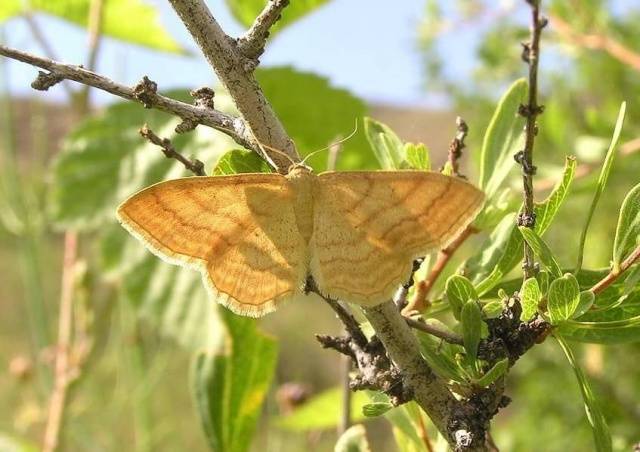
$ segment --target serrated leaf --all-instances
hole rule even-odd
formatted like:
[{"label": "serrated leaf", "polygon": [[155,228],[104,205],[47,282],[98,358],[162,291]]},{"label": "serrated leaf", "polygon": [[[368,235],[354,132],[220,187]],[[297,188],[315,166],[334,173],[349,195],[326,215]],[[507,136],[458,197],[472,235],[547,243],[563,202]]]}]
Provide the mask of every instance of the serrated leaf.
[{"label": "serrated leaf", "polygon": [[613,256],[613,271],[619,271],[622,262],[633,249],[640,245],[640,183],[629,191],[622,204],[618,221],[614,243]]},{"label": "serrated leaf", "polygon": [[[271,35],[321,6],[329,0],[297,0],[291,2],[284,10],[281,18],[274,27],[269,30]],[[249,27],[267,4],[265,0],[226,0],[226,2],[236,20],[238,20],[243,26]]]},{"label": "serrated leaf", "polygon": [[[157,147],[147,142],[139,136],[138,128],[145,123],[160,136],[174,136],[173,130],[179,120],[162,112],[146,110],[140,105],[129,102],[121,102],[108,107],[99,115],[83,122],[67,136],[54,163],[53,176],[48,202],[52,219],[58,227],[80,230],[90,230],[107,223],[116,223],[115,212],[119,203],[140,189],[162,180],[190,175],[178,161],[167,159]],[[188,157],[195,156],[205,163],[210,163],[232,145],[230,139],[211,129],[200,127],[193,132],[177,136],[172,140],[175,147]],[[186,99],[187,93],[183,91],[168,94],[175,98]]]},{"label": "serrated leaf", "polygon": [[334,450],[334,452],[372,452],[366,436],[366,430],[364,426],[359,424],[350,427],[342,434],[336,443]]},{"label": "serrated leaf", "polygon": [[244,173],[268,173],[272,170],[267,163],[255,152],[243,149],[233,149],[222,155],[216,164],[212,172],[213,176],[222,175],[226,175]]},{"label": "serrated leaf", "polygon": [[462,325],[462,331],[464,346],[467,355],[467,359],[469,363],[476,362],[478,347],[481,337],[482,323],[482,316],[481,311],[476,301],[470,299],[462,308],[460,321]]},{"label": "serrated leaf", "polygon": [[550,319],[552,324],[558,324],[570,319],[576,310],[580,300],[580,290],[577,279],[571,274],[565,274],[565,275],[551,282],[547,297],[548,303],[547,305]]},{"label": "serrated leaf", "polygon": [[[335,387],[316,395],[303,404],[296,408],[292,413],[279,417],[275,419],[275,425],[281,428],[292,431],[301,431],[331,429],[336,427],[340,419],[342,403],[342,388]],[[360,391],[352,393],[351,408],[351,417],[353,422],[360,422],[366,419],[363,413],[363,406],[369,404],[370,400],[366,393]]]},{"label": "serrated leaf", "polygon": [[594,438],[595,448],[597,452],[612,452],[612,447],[611,438],[606,420],[603,414],[599,403],[594,394],[586,377],[577,362],[570,348],[563,338],[556,336],[556,337],[568,360],[573,369],[579,384],[585,407],[587,418],[592,428]]},{"label": "serrated leaf", "polygon": [[370,403],[363,406],[362,409],[364,416],[369,417],[376,417],[382,415],[394,407],[391,403],[387,402],[373,402],[375,403]]},{"label": "serrated leaf", "polygon": [[495,196],[504,180],[515,163],[513,156],[523,145],[523,134],[524,118],[518,114],[518,109],[525,100],[528,85],[525,79],[519,79],[510,86],[499,102],[484,136],[481,153],[479,186],[485,193],[489,201]]},{"label": "serrated leaf", "polygon": [[534,210],[536,217],[535,230],[538,235],[542,236],[552,222],[567,194],[571,185],[575,173],[576,163],[576,159],[572,156],[567,156],[565,160],[565,167],[561,179],[546,199],[540,203],[535,203]]},{"label": "serrated leaf", "polygon": [[[160,17],[156,8],[146,2],[138,0],[110,0],[104,2],[103,19],[101,30],[104,35],[159,51],[175,53],[184,53],[183,48],[177,43],[160,23]],[[82,27],[87,27],[90,9],[91,0],[30,0],[26,2],[19,0],[3,0],[0,4],[0,22],[20,14],[38,12],[49,14]]]},{"label": "serrated leaf", "polygon": [[404,143],[404,159],[407,165],[402,165],[411,169],[429,171],[431,168],[430,153],[426,146],[422,143],[414,144],[416,143]]},{"label": "serrated leaf", "polygon": [[258,331],[255,320],[238,316],[227,310],[220,310],[221,326],[224,330],[223,338],[217,347],[206,349],[195,354],[191,370],[191,387],[199,417],[204,429],[209,445],[213,451],[228,452],[244,452],[248,450],[255,430],[261,407],[268,390],[275,368],[277,353],[277,346],[275,340]]},{"label": "serrated leaf", "polygon": [[389,170],[394,170],[401,169],[404,156],[404,145],[401,139],[389,127],[382,123],[368,117],[364,119],[364,128],[366,136],[373,151],[382,169]]},{"label": "serrated leaf", "polygon": [[525,227],[518,227],[519,230],[525,240],[533,250],[535,254],[555,278],[558,278],[562,276],[562,271],[553,254],[548,246],[533,229]]},{"label": "serrated leaf", "polygon": [[[311,73],[297,71],[289,66],[256,70],[256,76],[267,98],[302,156],[324,148],[348,136],[353,131],[357,120],[365,116],[368,108],[365,102],[346,90],[333,87],[327,79]],[[336,166],[336,170],[365,169],[377,168],[373,153],[362,130],[358,130],[351,138],[341,143]],[[318,172],[326,170],[329,150],[315,154],[306,162]],[[305,105],[313,108],[300,108]]]},{"label": "serrated leaf", "polygon": [[595,297],[594,293],[589,290],[580,292],[580,297],[578,305],[575,311],[572,316],[572,319],[577,319],[590,310],[594,303]]},{"label": "serrated leaf", "polygon": [[499,361],[488,371],[480,378],[474,381],[475,384],[481,387],[487,387],[493,383],[499,378],[505,374],[509,367],[509,358],[504,359]]},{"label": "serrated leaf", "polygon": [[531,320],[537,312],[539,303],[542,295],[536,278],[528,278],[523,284],[520,293],[520,297],[522,309],[520,320],[524,322]]},{"label": "serrated leaf", "polygon": [[615,150],[621,133],[626,111],[626,102],[622,102],[619,112],[610,145],[608,150],[600,173],[598,179],[595,191],[581,235],[580,239],[576,269],[575,273],[579,273],[582,266],[584,247],[590,223],[600,198],[603,192],[613,165],[615,154]]},{"label": "serrated leaf", "polygon": [[452,275],[447,280],[445,286],[445,293],[456,319],[460,319],[461,311],[463,307],[469,299],[475,300],[479,299],[478,295],[471,282],[465,277],[461,275]]}]

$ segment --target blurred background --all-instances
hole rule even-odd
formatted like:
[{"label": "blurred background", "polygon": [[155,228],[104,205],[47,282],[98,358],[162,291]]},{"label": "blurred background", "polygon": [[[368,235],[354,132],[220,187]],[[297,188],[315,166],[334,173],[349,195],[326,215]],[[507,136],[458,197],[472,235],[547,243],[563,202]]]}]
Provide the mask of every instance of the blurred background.
[{"label": "blurred background", "polygon": [[[197,321],[206,301],[193,288],[193,278],[155,261],[116,225],[112,214],[117,203],[140,187],[182,172],[135,133],[145,121],[168,136],[176,122],[164,115],[124,104],[110,95],[63,83],[42,94],[29,87],[37,72],[29,66],[0,57],[0,450],[35,450],[44,433],[51,390],[63,274],[74,291],[74,347],[70,357],[78,373],[70,389],[64,431],[66,451],[141,451],[208,450],[189,394],[189,350],[200,345],[203,329]],[[524,1],[399,1],[331,0],[278,30],[264,53],[258,80],[304,154],[351,133],[354,119],[369,115],[389,125],[403,140],[427,144],[434,168],[442,166],[460,114],[470,127],[463,172],[474,182],[482,137],[500,94],[516,79],[526,74],[519,43],[527,38],[528,11]],[[564,265],[575,262],[578,230],[612,132],[620,101],[628,101],[627,119],[612,177],[591,229],[586,248],[586,268],[608,267],[619,206],[626,192],[639,181],[640,152],[640,8],[635,0],[544,1],[543,7],[552,24],[543,33],[539,96],[545,105],[536,152],[538,200],[554,185],[568,153],[578,156],[578,171],[571,197],[546,239]],[[161,92],[185,99],[187,91],[217,81],[167,1],[119,2],[118,18],[135,17],[138,25],[104,28],[104,37],[92,42],[86,28],[86,14],[75,15],[71,1],[33,2],[29,12],[4,0],[0,6],[0,43],[70,63],[85,64],[123,84],[134,85],[145,74],[158,83]],[[253,448],[264,451],[332,450],[339,415],[341,362],[336,353],[320,349],[313,334],[339,334],[340,324],[318,298],[303,298],[259,322],[280,344],[277,368]],[[525,356],[510,375],[507,393],[515,402],[497,417],[493,434],[501,450],[592,451],[592,440],[576,381],[556,344],[544,343]],[[576,351],[603,402],[617,450],[627,450],[640,441],[640,348],[635,344],[614,346],[576,345]],[[176,138],[176,147],[204,161],[208,172],[233,144],[211,131]],[[342,148],[337,167],[343,169],[377,167],[361,131]],[[241,1],[209,0],[210,9],[226,31],[235,37],[244,31]],[[366,422],[374,451],[394,451],[391,429],[382,418]],[[451,272],[480,242],[471,242],[450,265]],[[219,91],[215,107],[230,110],[229,99]],[[316,400],[306,415],[293,409],[308,399]],[[327,168],[326,155],[313,159],[316,169]]]}]

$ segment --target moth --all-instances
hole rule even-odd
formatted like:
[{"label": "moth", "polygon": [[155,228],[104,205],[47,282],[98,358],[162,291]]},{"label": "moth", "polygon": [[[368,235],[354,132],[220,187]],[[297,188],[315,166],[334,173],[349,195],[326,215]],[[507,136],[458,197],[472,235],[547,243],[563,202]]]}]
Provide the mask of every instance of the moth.
[{"label": "moth", "polygon": [[410,277],[413,259],[446,245],[470,223],[482,207],[484,196],[481,191],[461,179],[434,172],[408,170],[380,171],[326,172],[316,175],[305,165],[293,165],[287,175],[264,173],[184,178],[162,182],[144,189],[127,199],[117,210],[118,219],[129,232],[140,240],[154,253],[169,263],[190,267],[200,271],[211,298],[239,314],[259,318],[302,291],[309,274],[314,279],[319,290],[325,295],[364,306],[373,306],[390,299],[400,285]]}]

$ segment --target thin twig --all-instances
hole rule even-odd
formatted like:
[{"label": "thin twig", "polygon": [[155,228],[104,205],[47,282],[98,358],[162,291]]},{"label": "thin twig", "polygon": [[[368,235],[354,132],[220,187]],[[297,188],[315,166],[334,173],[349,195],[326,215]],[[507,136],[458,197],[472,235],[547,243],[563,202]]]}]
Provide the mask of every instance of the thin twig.
[{"label": "thin twig", "polygon": [[[520,105],[519,113],[526,118],[525,133],[525,148],[516,154],[515,159],[522,167],[524,208],[518,219],[518,225],[531,228],[535,226],[533,179],[537,168],[533,165],[533,154],[535,139],[537,132],[537,118],[543,111],[543,106],[538,105],[537,97],[538,91],[538,67],[540,52],[540,39],[542,30],[548,21],[540,16],[540,0],[524,0],[530,5],[531,11],[530,39],[529,43],[523,43],[523,60],[528,64],[529,70],[529,85],[527,105]],[[534,274],[534,252],[526,241],[524,247],[524,254],[523,271],[525,280]]]},{"label": "thin twig", "polygon": [[[286,173],[292,162],[297,162],[301,160],[293,142],[287,134],[281,122],[266,99],[253,73],[257,64],[255,60],[246,58],[239,50],[235,40],[226,34],[211,13],[204,0],[169,0],[172,6],[201,50],[222,83],[227,89],[250,131],[250,148],[255,150],[268,162],[281,173]],[[275,153],[272,149],[279,150]]]},{"label": "thin twig", "polygon": [[264,52],[264,48],[271,29],[276,22],[281,18],[282,11],[289,4],[289,0],[269,0],[263,9],[247,32],[237,40],[238,50],[246,57],[252,59],[256,59]]},{"label": "thin twig", "polygon": [[472,235],[478,232],[478,229],[471,225],[469,225],[445,248],[439,251],[436,261],[425,279],[416,282],[415,287],[414,295],[408,305],[403,309],[403,313],[407,314],[413,311],[422,311],[428,307],[427,298],[431,290],[453,255],[462,244]]},{"label": "thin twig", "polygon": [[63,264],[58,331],[58,338],[56,347],[54,385],[50,400],[49,409],[42,450],[44,452],[53,452],[58,449],[60,442],[60,435],[63,423],[68,389],[73,377],[70,359],[72,333],[73,295],[75,279],[74,268],[77,252],[77,233],[68,230],[65,234]]},{"label": "thin twig", "polygon": [[[154,93],[147,106],[156,109],[170,113],[180,117],[185,120],[190,120],[216,129],[228,135],[239,144],[255,151],[259,149],[243,120],[221,112],[217,110],[192,105]],[[139,102],[139,98],[135,95],[135,89],[115,82],[108,78],[78,66],[65,64],[0,45],[0,55],[48,70],[57,77],[74,81],[97,88],[123,98]]]},{"label": "thin twig", "polygon": [[549,15],[554,29],[561,37],[577,46],[593,50],[601,50],[607,53],[612,57],[620,62],[636,71],[640,71],[640,54],[607,35],[593,33],[588,34],[580,32],[572,27],[568,22],[559,17],[554,15]]},{"label": "thin twig", "polygon": [[603,279],[596,283],[593,287],[588,289],[596,295],[602,292],[614,282],[622,274],[632,266],[636,261],[640,260],[640,246],[638,246],[620,265],[619,269],[617,270],[612,269]]},{"label": "thin twig", "polygon": [[193,173],[197,176],[206,176],[203,162],[197,159],[191,160],[188,159],[178,152],[172,144],[170,140],[166,138],[161,138],[157,135],[145,124],[139,131],[140,135],[152,143],[160,147],[162,151],[167,158],[174,159],[182,163],[185,168]]}]

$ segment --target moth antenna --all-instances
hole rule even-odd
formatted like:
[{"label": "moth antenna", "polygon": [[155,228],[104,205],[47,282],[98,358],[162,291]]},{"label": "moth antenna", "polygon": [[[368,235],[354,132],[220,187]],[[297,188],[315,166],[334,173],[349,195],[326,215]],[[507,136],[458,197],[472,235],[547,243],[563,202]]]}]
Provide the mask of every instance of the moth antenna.
[{"label": "moth antenna", "polygon": [[[268,149],[268,150],[276,153],[286,158],[291,164],[291,165],[295,165],[296,163],[288,154],[283,151],[270,146],[260,142],[260,141],[256,139],[256,141],[263,150],[264,152],[264,148]],[[266,151],[265,154],[267,154]]]},{"label": "moth antenna", "polygon": [[358,129],[358,123],[357,119],[356,119],[353,131],[346,137],[342,139],[332,143],[325,147],[314,151],[308,154],[304,158],[301,163],[304,164],[309,158],[318,153],[329,149],[333,147],[341,144],[347,141],[353,137],[357,133]]}]

